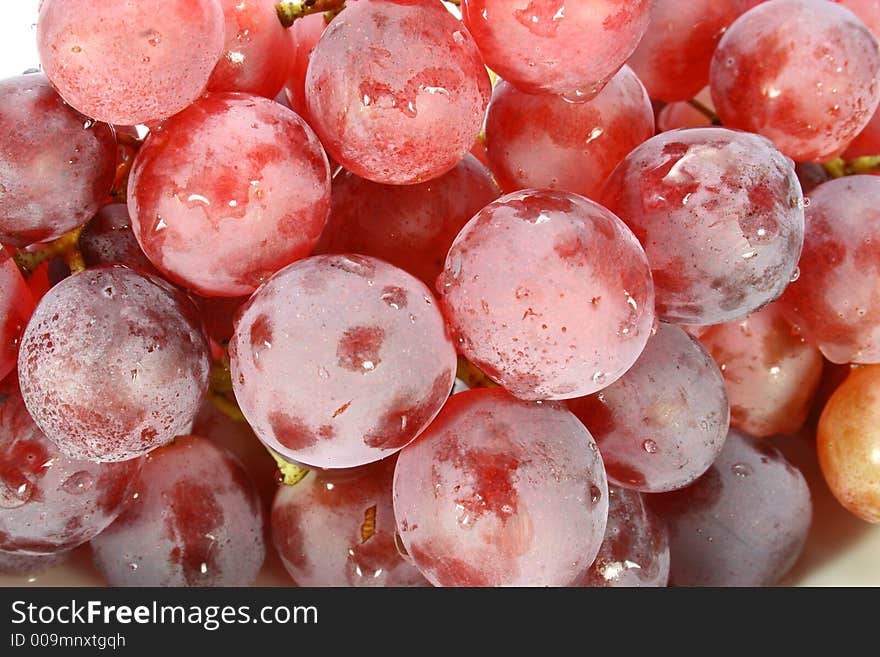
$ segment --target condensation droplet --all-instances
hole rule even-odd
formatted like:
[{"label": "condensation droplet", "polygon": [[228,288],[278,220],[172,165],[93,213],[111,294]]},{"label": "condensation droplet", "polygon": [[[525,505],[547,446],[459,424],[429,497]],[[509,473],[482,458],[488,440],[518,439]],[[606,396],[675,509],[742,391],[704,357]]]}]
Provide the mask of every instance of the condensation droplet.
[{"label": "condensation droplet", "polygon": [[89,491],[94,486],[95,480],[92,474],[86,471],[78,471],[67,478],[62,485],[63,490],[68,493],[78,495]]},{"label": "condensation droplet", "polygon": [[650,439],[646,439],[642,444],[644,451],[650,454],[653,454],[657,452],[657,444],[654,440]]},{"label": "condensation droplet", "polygon": [[753,470],[751,466],[747,464],[743,463],[737,463],[732,466],[733,473],[739,477],[746,477],[752,474]]}]

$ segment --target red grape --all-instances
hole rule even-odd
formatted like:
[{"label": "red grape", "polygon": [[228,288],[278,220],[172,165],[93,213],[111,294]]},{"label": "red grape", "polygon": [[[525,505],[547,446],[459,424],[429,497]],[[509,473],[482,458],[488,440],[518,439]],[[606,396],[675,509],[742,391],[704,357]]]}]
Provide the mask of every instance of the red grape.
[{"label": "red grape", "polygon": [[850,159],[866,156],[875,156],[880,155],[880,110],[878,110],[867,125],[849,145],[844,155],[845,158]]},{"label": "red grape", "polygon": [[251,293],[276,270],[309,254],[318,240],[329,210],[330,178],[328,161],[315,135],[300,117],[281,105],[265,98],[241,94],[208,94],[152,132],[135,160],[127,193],[135,235],[147,256],[168,278],[205,296],[243,296]]},{"label": "red grape", "polygon": [[731,426],[758,437],[797,432],[805,422],[814,394],[821,380],[823,359],[819,351],[806,343],[784,318],[778,305],[772,304],[741,320],[711,327],[700,338],[720,367],[726,383],[731,406]]},{"label": "red grape", "polygon": [[711,70],[712,97],[723,125],[761,134],[771,139],[782,152],[797,160],[827,160],[840,154],[851,140],[865,127],[880,103],[880,45],[862,21],[845,8],[825,0],[772,0],[761,4],[742,15],[727,31],[714,54]]},{"label": "red grape", "polygon": [[11,376],[0,385],[0,550],[7,552],[45,554],[71,549],[91,539],[107,527],[128,504],[137,485],[143,462],[139,459],[118,463],[100,463],[67,457],[41,432],[28,413],[18,389],[16,378]]},{"label": "red grape", "polygon": [[42,74],[30,74],[0,81],[0,242],[15,246],[22,246],[54,239],[83,224],[96,212],[110,191],[115,176],[116,144],[112,129],[105,124],[90,121],[66,105]]},{"label": "red grape", "polygon": [[670,560],[668,534],[665,523],[646,507],[642,494],[630,490],[609,487],[609,501],[608,522],[603,541],[596,559],[579,585],[593,587],[665,587],[668,581]]},{"label": "red grape", "polygon": [[450,170],[468,152],[480,130],[491,91],[490,81],[472,37],[441,3],[418,0],[360,0],[349,2],[344,12],[330,23],[311,55],[306,82],[307,115],[332,159],[360,177],[386,184],[414,184],[435,178]]},{"label": "red grape", "polygon": [[15,368],[17,357],[20,337],[34,309],[34,301],[32,296],[8,250],[0,246],[0,381]]},{"label": "red grape", "polygon": [[663,492],[687,486],[704,473],[720,452],[729,427],[729,405],[722,376],[711,357],[698,342],[678,327],[662,324],[632,368],[617,381],[597,394],[569,401],[568,405],[595,437],[601,451],[609,480],[616,485],[645,492]]},{"label": "red grape", "polygon": [[653,0],[580,0],[575,3],[557,0],[463,0],[462,11],[464,21],[478,45],[487,65],[501,77],[523,91],[530,93],[546,93],[565,96],[574,101],[589,99],[599,92],[631,55],[648,26]]},{"label": "red grape", "polygon": [[264,520],[259,498],[253,483],[241,465],[229,452],[200,436],[186,436],[146,456],[137,498],[113,524],[91,542],[95,563],[111,586],[247,586],[253,583],[265,557]]},{"label": "red grape", "polygon": [[677,586],[769,586],[781,580],[794,564],[802,550],[811,522],[812,508],[809,490],[801,472],[791,465],[780,452],[766,443],[732,430],[717,461],[696,483],[682,490],[646,497],[649,507],[668,523],[671,555],[670,584]]},{"label": "red grape", "polygon": [[832,492],[844,507],[862,519],[874,523],[880,523],[880,366],[867,366],[854,369],[831,397],[821,415],[817,433],[819,462],[824,476]]},{"label": "red grape", "polygon": [[612,170],[629,152],[654,134],[653,109],[644,88],[630,68],[624,66],[594,99],[581,103],[571,103],[558,96],[526,94],[505,81],[499,81],[494,90],[487,117],[486,134],[489,160],[502,188],[509,191],[527,188],[544,188],[564,190],[595,198]]},{"label": "red grape", "polygon": [[209,364],[206,340],[191,322],[191,302],[169,289],[164,282],[123,267],[106,267],[84,271],[60,282],[43,297],[24,333],[18,361],[22,394],[35,421],[60,450],[71,457],[107,461],[131,459],[167,442],[190,426],[207,388]]},{"label": "red grape", "polygon": [[752,6],[759,4],[760,0],[689,0],[685,3],[678,0],[655,0],[649,25],[637,48],[628,61],[646,87],[651,97],[669,102],[690,100],[708,83],[712,56],[719,41],[729,25],[741,14]]},{"label": "red grape", "polygon": [[255,293],[240,312],[229,348],[234,392],[242,410],[261,441],[284,457],[312,466],[327,468],[346,468],[377,461],[397,451],[413,439],[436,415],[452,390],[456,368],[455,351],[428,287],[408,274],[378,259],[359,256],[323,256],[307,258],[280,271]]},{"label": "red grape", "polygon": [[807,216],[807,229],[799,278],[788,287],[780,302],[787,319],[799,329],[808,342],[819,347],[826,358],[835,363],[869,363],[880,362],[880,205],[880,178],[873,176],[850,176],[824,183],[811,192]]},{"label": "red grape", "polygon": [[832,0],[844,6],[858,16],[873,33],[875,36],[880,35],[880,0]]},{"label": "red grape", "polygon": [[245,92],[273,99],[281,90],[288,73],[289,64],[294,54],[294,43],[287,31],[280,23],[275,10],[276,0],[220,0],[225,20],[225,42],[224,51],[208,82],[208,90],[215,92]]},{"label": "red grape", "polygon": [[290,30],[290,35],[295,47],[287,78],[284,84],[285,96],[290,107],[303,117],[307,117],[306,91],[305,90],[307,70],[312,53],[327,25],[323,14],[318,13],[309,15],[296,20]]},{"label": "red grape", "polygon": [[610,176],[602,196],[605,205],[627,223],[645,247],[657,290],[657,311],[661,320],[684,324],[715,324],[739,318],[777,298],[788,284],[797,265],[803,243],[804,225],[803,196],[791,161],[760,136],[718,128],[695,128],[661,133],[633,151]]},{"label": "red grape", "polygon": [[462,227],[480,210],[500,195],[490,172],[471,155],[467,156],[449,172],[431,181],[415,185],[379,185],[343,171],[333,178],[330,217],[316,249],[316,253],[358,253],[383,259],[417,277],[432,288],[443,267],[449,249]]},{"label": "red grape", "polygon": [[79,247],[86,265],[90,267],[114,264],[121,264],[148,273],[158,273],[142,251],[132,230],[132,225],[127,206],[123,203],[115,203],[103,206],[83,230],[79,242]]},{"label": "red grape", "polygon": [[279,487],[274,501],[271,518],[273,541],[287,570],[298,586],[424,586],[428,583],[416,568],[401,557],[395,540],[396,528],[392,503],[392,481],[396,459],[392,458],[373,465],[338,473],[312,471],[297,485]]},{"label": "red grape", "polygon": [[608,490],[601,459],[589,432],[562,405],[518,401],[499,388],[472,390],[452,396],[431,427],[400,453],[394,477],[393,497],[397,527],[406,550],[429,581],[437,586],[566,586],[583,576],[600,548],[608,514]]},{"label": "red grape", "polygon": [[224,48],[224,22],[222,10],[217,0],[147,0],[103,3],[98,11],[93,0],[43,0],[37,27],[37,38],[42,66],[62,97],[76,109],[94,119],[124,125],[151,123],[179,112],[201,95]]},{"label": "red grape", "polygon": [[522,399],[564,399],[597,392],[621,376],[635,361],[647,342],[654,320],[654,292],[647,260],[635,237],[618,218],[599,205],[580,196],[559,192],[531,190],[510,194],[487,206],[464,228],[452,246],[438,284],[445,315],[457,339],[461,352],[496,382]]}]

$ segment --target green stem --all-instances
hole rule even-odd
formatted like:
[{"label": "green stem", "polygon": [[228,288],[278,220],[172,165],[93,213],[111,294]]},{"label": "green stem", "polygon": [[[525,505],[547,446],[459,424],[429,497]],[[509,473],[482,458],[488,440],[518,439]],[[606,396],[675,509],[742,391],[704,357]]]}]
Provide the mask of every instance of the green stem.
[{"label": "green stem", "polygon": [[721,121],[715,112],[697,99],[692,99],[687,101],[689,105],[698,111],[709,119],[712,125],[719,126],[721,125]]},{"label": "green stem", "polygon": [[45,247],[37,251],[17,251],[14,256],[14,260],[25,278],[29,278],[40,265],[56,257],[61,257],[68,266],[72,274],[82,271],[86,268],[79,247],[79,239],[83,229],[80,227],[68,233],[45,245]]},{"label": "green stem", "polygon": [[290,27],[298,18],[317,13],[337,13],[343,9],[345,4],[345,0],[295,0],[276,3],[276,12],[281,23],[285,27]]},{"label": "green stem", "polygon": [[847,161],[842,158],[838,158],[821,164],[828,175],[832,178],[839,178],[852,175],[870,174],[880,172],[880,155],[873,156],[864,156],[852,159]]}]

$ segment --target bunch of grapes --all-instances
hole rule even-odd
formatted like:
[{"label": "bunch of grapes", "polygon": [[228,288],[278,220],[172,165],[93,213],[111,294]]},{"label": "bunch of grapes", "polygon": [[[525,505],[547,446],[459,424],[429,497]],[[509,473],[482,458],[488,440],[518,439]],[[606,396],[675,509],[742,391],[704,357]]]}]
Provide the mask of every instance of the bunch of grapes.
[{"label": "bunch of grapes", "polygon": [[800,557],[812,523],[811,485],[778,448],[781,434],[818,442],[820,472],[843,507],[870,523],[880,517],[880,4],[823,0],[583,0],[579,2],[510,0],[146,0],[94,9],[93,0],[42,0],[36,29],[42,70],[0,81],[0,572],[49,569],[87,542],[99,574],[113,586],[249,586],[273,549],[298,586],[763,586],[780,582]]}]

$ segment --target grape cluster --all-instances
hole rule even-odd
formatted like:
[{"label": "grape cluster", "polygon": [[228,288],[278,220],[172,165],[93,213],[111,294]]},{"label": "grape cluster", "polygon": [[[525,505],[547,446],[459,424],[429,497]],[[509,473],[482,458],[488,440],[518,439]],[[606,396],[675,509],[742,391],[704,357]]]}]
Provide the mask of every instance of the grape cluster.
[{"label": "grape cluster", "polygon": [[802,552],[812,522],[811,485],[773,444],[780,433],[817,440],[820,473],[844,508],[868,522],[880,522],[880,4],[847,0],[461,0],[362,0],[278,3],[274,0],[158,0],[112,3],[97,13],[87,0],[42,0],[36,31],[42,71],[0,81],[0,573],[51,569],[87,542],[99,574],[112,586],[249,586],[273,550],[296,586],[764,586],[781,582]]}]

